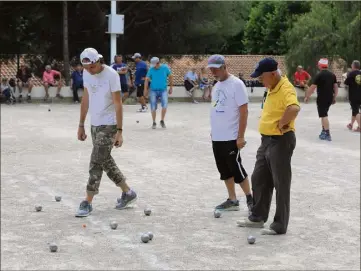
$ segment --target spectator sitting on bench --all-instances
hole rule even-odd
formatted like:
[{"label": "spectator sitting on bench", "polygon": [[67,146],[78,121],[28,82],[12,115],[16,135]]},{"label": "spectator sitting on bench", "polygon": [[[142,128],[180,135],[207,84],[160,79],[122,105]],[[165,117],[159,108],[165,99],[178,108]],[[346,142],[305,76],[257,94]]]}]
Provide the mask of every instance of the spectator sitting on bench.
[{"label": "spectator sitting on bench", "polygon": [[297,67],[297,70],[294,75],[294,85],[297,87],[301,88],[305,90],[307,90],[309,81],[311,80],[311,77],[309,73],[305,71],[301,65]]},{"label": "spectator sitting on bench", "polygon": [[203,92],[203,97],[201,97],[205,100],[211,100],[211,94],[212,86],[207,74],[206,69],[205,67],[202,67],[199,75],[200,85],[199,83],[200,88]]},{"label": "spectator sitting on bench", "polygon": [[58,71],[51,69],[51,65],[47,65],[43,74],[43,84],[45,91],[45,95],[44,100],[47,101],[49,97],[49,92],[48,94],[49,87],[53,87],[57,86],[57,92],[56,97],[61,98],[63,98],[64,97],[60,95],[61,87],[62,89],[61,73]]},{"label": "spectator sitting on bench", "polygon": [[73,92],[73,100],[75,103],[79,103],[80,101],[78,94],[78,90],[81,89],[83,90],[84,89],[83,82],[83,68],[81,64],[79,64],[81,63],[77,64],[71,76],[71,88]]},{"label": "spectator sitting on bench", "polygon": [[33,75],[30,69],[27,65],[23,64],[21,64],[16,76],[17,80],[17,84],[19,91],[19,96],[18,101],[21,102],[22,100],[22,89],[23,87],[27,87],[28,89],[27,101],[30,102],[31,100],[31,91],[33,87],[32,81]]},{"label": "spectator sitting on bench", "polygon": [[4,99],[7,104],[13,104],[15,101],[15,97],[14,97],[10,86],[7,77],[6,79],[5,77],[1,79],[0,90],[1,96],[1,100],[3,100]]},{"label": "spectator sitting on bench", "polygon": [[184,77],[184,85],[186,89],[187,93],[190,97],[192,97],[194,103],[199,103],[194,99],[195,89],[199,86],[197,85],[198,77],[196,73],[196,69],[194,68],[193,68],[189,71],[188,71]]}]

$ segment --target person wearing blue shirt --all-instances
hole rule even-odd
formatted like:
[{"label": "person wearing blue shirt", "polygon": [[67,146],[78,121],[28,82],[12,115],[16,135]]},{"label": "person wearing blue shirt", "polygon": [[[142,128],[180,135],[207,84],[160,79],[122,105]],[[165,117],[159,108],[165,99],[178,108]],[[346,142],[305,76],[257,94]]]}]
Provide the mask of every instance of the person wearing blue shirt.
[{"label": "person wearing blue shirt", "polygon": [[133,58],[136,64],[136,67],[134,84],[137,89],[137,96],[138,100],[141,105],[141,108],[137,111],[140,112],[146,112],[148,108],[147,109],[146,102],[144,96],[144,86],[145,78],[147,74],[148,70],[147,64],[141,59],[141,54],[139,53],[135,53],[132,58]]},{"label": "person wearing blue shirt", "polygon": [[73,100],[75,103],[79,103],[80,101],[78,94],[78,89],[84,89],[83,82],[83,68],[81,64],[77,64],[76,68],[75,69],[72,73],[71,78],[71,88],[73,92]]},{"label": "person wearing blue shirt", "polygon": [[156,118],[157,102],[160,97],[162,107],[160,124],[162,128],[166,128],[164,120],[166,114],[168,102],[168,96],[167,87],[168,77],[170,86],[169,90],[169,94],[172,94],[173,86],[173,78],[170,70],[168,66],[164,64],[161,64],[159,58],[153,57],[150,62],[151,63],[151,67],[147,73],[144,85],[144,96],[148,96],[148,83],[150,80],[150,96],[149,94],[150,99],[151,111],[153,122],[152,128],[155,129],[156,127]]},{"label": "person wearing blue shirt", "polygon": [[114,63],[112,67],[119,75],[121,86],[121,91],[123,95],[122,101],[124,102],[128,97],[129,95],[129,91],[127,78],[126,74],[128,73],[128,69],[127,65],[122,62],[122,56],[120,55],[116,55],[114,58]]}]

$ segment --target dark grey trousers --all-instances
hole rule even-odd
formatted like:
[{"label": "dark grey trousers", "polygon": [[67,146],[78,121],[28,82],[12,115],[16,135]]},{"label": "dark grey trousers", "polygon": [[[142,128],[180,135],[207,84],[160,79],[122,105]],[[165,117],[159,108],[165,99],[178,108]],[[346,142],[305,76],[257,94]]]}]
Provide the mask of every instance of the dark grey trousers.
[{"label": "dark grey trousers", "polygon": [[273,222],[270,227],[270,228],[280,234],[286,233],[288,225],[290,212],[290,191],[292,174],[291,167],[291,160],[296,143],[295,133],[291,131],[281,136],[262,136],[262,141],[257,153],[255,167],[251,178],[252,184],[254,206],[252,210],[252,217],[257,218],[266,222],[268,218],[274,187],[276,191],[276,211]]}]

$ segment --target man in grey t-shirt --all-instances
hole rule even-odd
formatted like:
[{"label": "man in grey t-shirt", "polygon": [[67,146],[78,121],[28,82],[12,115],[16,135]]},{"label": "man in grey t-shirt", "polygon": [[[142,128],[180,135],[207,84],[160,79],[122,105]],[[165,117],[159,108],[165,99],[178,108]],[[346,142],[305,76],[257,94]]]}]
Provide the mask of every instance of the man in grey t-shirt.
[{"label": "man in grey t-shirt", "polygon": [[226,211],[239,210],[239,202],[236,195],[235,188],[235,183],[239,183],[247,198],[247,205],[250,212],[253,200],[252,197],[247,173],[243,167],[240,154],[240,150],[246,145],[245,136],[248,114],[248,97],[247,90],[243,82],[238,78],[227,71],[224,57],[220,55],[214,55],[209,58],[207,66],[218,81],[213,88],[212,93],[211,122],[211,135],[214,155],[216,164],[220,175],[220,179],[224,181],[228,191],[228,199],[224,202],[216,207],[216,209]]}]

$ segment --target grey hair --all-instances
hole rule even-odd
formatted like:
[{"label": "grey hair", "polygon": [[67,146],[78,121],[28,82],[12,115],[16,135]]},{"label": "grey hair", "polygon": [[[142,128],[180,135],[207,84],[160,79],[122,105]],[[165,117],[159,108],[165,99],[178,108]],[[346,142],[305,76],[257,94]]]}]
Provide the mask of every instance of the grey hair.
[{"label": "grey hair", "polygon": [[280,76],[282,76],[282,71],[279,69],[277,69],[277,74]]},{"label": "grey hair", "polygon": [[51,70],[51,65],[47,65],[46,64],[45,69],[50,68]]},{"label": "grey hair", "polygon": [[354,67],[354,68],[359,70],[360,68],[360,61],[356,60],[355,59],[352,63],[352,64]]}]

